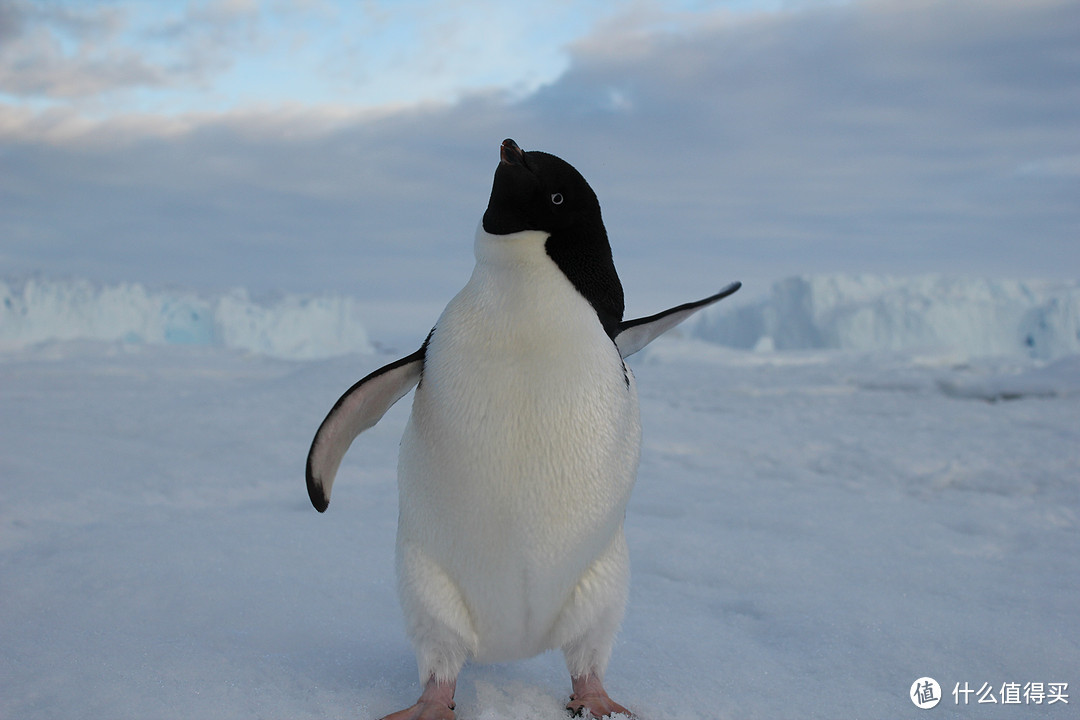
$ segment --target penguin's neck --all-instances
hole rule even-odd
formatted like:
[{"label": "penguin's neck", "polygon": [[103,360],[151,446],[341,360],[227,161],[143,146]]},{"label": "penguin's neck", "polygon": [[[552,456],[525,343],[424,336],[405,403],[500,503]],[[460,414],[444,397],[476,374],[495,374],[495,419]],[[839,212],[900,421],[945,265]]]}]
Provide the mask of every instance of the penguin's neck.
[{"label": "penguin's neck", "polygon": [[474,249],[477,261],[466,289],[485,307],[485,314],[491,317],[506,313],[511,317],[525,319],[567,303],[576,304],[578,293],[545,251],[546,232],[529,230],[507,235],[490,235],[481,226],[477,231]]},{"label": "penguin's neck", "polygon": [[474,245],[474,251],[477,268],[501,274],[506,273],[512,274],[534,270],[543,265],[546,258],[549,265],[555,267],[546,254],[545,245],[550,233],[542,231],[530,230],[522,231],[508,235],[493,235],[486,232],[482,225],[477,229]]},{"label": "penguin's neck", "polygon": [[509,235],[497,236],[486,233],[481,226],[477,232],[475,243],[476,267],[459,300],[472,306],[477,314],[493,333],[527,334],[539,343],[554,340],[548,333],[558,336],[569,333],[581,339],[582,335],[603,337],[604,331],[597,315],[589,303],[547,253],[544,246],[549,234],[542,231],[523,231]]},{"label": "penguin's neck", "polygon": [[487,270],[511,278],[524,278],[533,272],[554,270],[574,288],[577,294],[591,306],[609,338],[614,339],[622,319],[624,307],[623,290],[612,260],[611,253],[602,225],[583,234],[563,232],[556,237],[544,231],[527,230],[507,235],[492,235],[485,232],[482,223],[477,232],[474,248],[478,271]]}]

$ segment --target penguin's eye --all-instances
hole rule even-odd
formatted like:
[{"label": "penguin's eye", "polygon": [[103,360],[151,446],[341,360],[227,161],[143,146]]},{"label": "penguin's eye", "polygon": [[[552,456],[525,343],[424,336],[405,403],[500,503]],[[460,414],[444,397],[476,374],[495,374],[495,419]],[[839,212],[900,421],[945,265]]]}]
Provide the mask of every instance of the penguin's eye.
[{"label": "penguin's eye", "polygon": [[564,200],[562,193],[555,193],[551,195],[551,202],[555,205],[561,205]]}]

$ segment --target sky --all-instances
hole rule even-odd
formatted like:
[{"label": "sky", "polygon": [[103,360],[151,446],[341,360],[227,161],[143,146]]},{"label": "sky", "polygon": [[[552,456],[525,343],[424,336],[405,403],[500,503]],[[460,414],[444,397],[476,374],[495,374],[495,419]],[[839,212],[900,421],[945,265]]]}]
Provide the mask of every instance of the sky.
[{"label": "sky", "polygon": [[614,254],[630,298],[668,298],[742,279],[752,297],[780,277],[808,273],[942,274],[984,277],[1076,278],[1080,259],[1080,3],[1058,0],[905,0],[678,2],[580,2],[237,0],[209,2],[0,2],[0,277],[39,275],[212,289],[242,286],[257,292],[341,292],[364,298],[445,299],[468,278],[473,234],[483,212],[502,138],[559,155],[581,169],[601,199]]},{"label": "sky", "polygon": [[652,30],[682,28],[719,12],[744,15],[798,6],[781,0],[674,1],[659,3],[600,0],[500,2],[496,0],[374,0],[344,3],[330,0],[48,1],[5,0],[0,7],[0,37],[5,43],[2,97],[36,109],[67,107],[97,117],[132,111],[158,113],[225,111],[245,106],[304,105],[351,107],[391,107],[420,102],[450,102],[471,91],[494,89],[520,97],[557,78],[570,66],[568,46],[608,26],[630,25]]}]

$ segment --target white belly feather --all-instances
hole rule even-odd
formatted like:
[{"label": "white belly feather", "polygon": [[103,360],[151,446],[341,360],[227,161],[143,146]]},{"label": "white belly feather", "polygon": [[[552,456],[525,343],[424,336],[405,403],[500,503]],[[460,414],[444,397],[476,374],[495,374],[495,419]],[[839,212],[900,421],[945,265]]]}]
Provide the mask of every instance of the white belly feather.
[{"label": "white belly feather", "polygon": [[638,460],[640,429],[635,382],[593,310],[543,250],[544,233],[526,232],[497,238],[480,230],[477,235],[477,266],[468,284],[447,306],[428,344],[422,377],[401,446],[399,469],[400,505],[398,552],[420,552],[445,573],[462,597],[476,637],[478,660],[503,660],[529,656],[553,646],[554,625],[583,574],[619,535]]}]

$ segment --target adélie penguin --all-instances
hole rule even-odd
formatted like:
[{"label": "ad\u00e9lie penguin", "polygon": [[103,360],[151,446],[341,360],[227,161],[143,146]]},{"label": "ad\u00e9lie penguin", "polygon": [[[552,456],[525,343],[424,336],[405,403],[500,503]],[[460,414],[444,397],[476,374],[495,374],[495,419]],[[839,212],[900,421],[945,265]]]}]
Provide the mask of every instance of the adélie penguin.
[{"label": "ad\u00e9lie penguin", "polygon": [[602,682],[628,594],[629,564],[622,523],[638,466],[641,432],[635,378],[623,360],[700,309],[734,293],[741,285],[733,282],[715,295],[640,319],[623,321],[624,299],[595,193],[571,164],[541,151],[523,152],[512,139],[503,141],[488,206],[475,236],[475,268],[465,287],[451,300],[419,350],[377,370],[355,384],[334,405],[316,433],[307,460],[307,488],[315,509],[325,511],[339,464],[356,435],[375,424],[396,401],[417,387],[398,457],[399,517],[396,552],[399,597],[418,663],[422,694],[415,705],[387,716],[388,720],[452,719],[457,675],[466,661],[497,662],[530,657],[552,648],[562,649],[573,685],[568,711],[588,718],[631,713],[608,696]]}]

